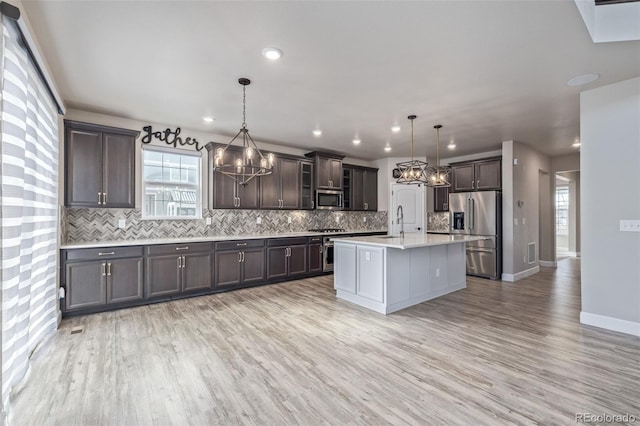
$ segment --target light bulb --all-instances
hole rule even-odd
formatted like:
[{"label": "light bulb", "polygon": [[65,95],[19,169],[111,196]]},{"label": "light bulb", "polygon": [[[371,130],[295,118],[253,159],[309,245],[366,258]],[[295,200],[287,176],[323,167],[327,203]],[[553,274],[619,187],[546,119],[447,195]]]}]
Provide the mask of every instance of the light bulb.
[{"label": "light bulb", "polygon": [[267,166],[267,160],[264,158],[262,158],[260,162],[260,167],[262,168],[266,168]]},{"label": "light bulb", "polygon": [[253,149],[251,147],[247,147],[245,153],[246,151],[246,157],[249,159],[251,159],[253,154]]},{"label": "light bulb", "polygon": [[216,153],[217,156],[221,158],[223,157],[224,153],[224,149],[222,148],[217,148]]},{"label": "light bulb", "polygon": [[275,157],[274,159],[274,155],[273,153],[269,153],[268,156],[268,160],[270,165],[273,165],[274,161]]}]

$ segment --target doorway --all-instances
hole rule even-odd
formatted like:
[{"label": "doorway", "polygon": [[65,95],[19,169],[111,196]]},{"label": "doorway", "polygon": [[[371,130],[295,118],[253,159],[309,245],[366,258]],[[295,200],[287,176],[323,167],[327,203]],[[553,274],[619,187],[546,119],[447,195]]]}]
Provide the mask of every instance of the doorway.
[{"label": "doorway", "polygon": [[555,221],[556,259],[560,261],[567,258],[580,256],[580,174],[579,170],[570,172],[558,172],[555,176],[555,195],[554,197]]},{"label": "doorway", "polygon": [[391,204],[389,212],[389,229],[391,235],[399,235],[402,226],[398,222],[398,206],[402,206],[404,229],[405,234],[412,233],[425,233],[425,228],[424,224],[426,215],[425,200],[425,186],[421,184],[412,185],[391,183]]}]

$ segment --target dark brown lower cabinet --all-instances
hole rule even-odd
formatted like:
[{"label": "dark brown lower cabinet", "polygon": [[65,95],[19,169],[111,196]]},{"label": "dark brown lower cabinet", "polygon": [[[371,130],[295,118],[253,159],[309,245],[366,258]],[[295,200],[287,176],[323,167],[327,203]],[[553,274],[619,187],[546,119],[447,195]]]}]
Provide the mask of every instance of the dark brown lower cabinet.
[{"label": "dark brown lower cabinet", "polygon": [[65,310],[70,311],[98,307],[109,304],[139,300],[143,299],[142,274],[143,257],[136,258],[100,260],[73,262],[66,262],[64,287],[66,291],[65,302]]},{"label": "dark brown lower cabinet", "polygon": [[248,240],[246,241],[233,241],[216,243],[214,267],[215,273],[214,286],[218,288],[231,287],[262,282],[265,278],[264,240]]},{"label": "dark brown lower cabinet", "polygon": [[309,248],[309,273],[317,273],[322,272],[323,268],[323,246],[321,238],[317,237],[320,242],[314,242],[310,237]]},{"label": "dark brown lower cabinet", "polygon": [[212,280],[212,259],[210,243],[195,243],[193,244],[175,244],[151,246],[147,246],[146,283],[147,297],[169,296],[189,291],[202,290],[211,288]]},{"label": "dark brown lower cabinet", "polygon": [[308,250],[307,237],[297,237],[293,238],[270,239],[268,242],[267,253],[267,279],[270,280],[303,275],[308,272]]}]

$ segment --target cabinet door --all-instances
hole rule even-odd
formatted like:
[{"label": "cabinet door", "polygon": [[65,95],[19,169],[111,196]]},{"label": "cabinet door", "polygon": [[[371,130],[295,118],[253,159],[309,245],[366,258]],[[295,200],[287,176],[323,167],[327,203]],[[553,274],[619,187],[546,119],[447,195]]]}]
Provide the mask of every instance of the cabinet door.
[{"label": "cabinet door", "polygon": [[342,188],[342,160],[336,159],[328,159],[329,167],[329,174],[331,182],[330,183],[332,188]]},{"label": "cabinet door", "polygon": [[385,254],[385,248],[362,247],[357,247],[357,294],[362,297],[366,298],[379,303],[384,303],[384,294],[385,272],[384,268],[385,262],[384,258]]},{"label": "cabinet door", "polygon": [[275,163],[273,172],[269,175],[260,177],[260,208],[265,209],[278,209],[282,206],[280,203],[281,199],[280,180],[282,159],[277,159]]},{"label": "cabinet door", "polygon": [[104,305],[106,302],[106,262],[102,261],[89,261],[91,262],[66,263],[66,294],[65,298],[66,308],[68,310]]},{"label": "cabinet door", "polygon": [[351,176],[351,210],[359,211],[364,210],[364,170],[360,169],[352,169]]},{"label": "cabinet door", "polygon": [[356,294],[356,280],[357,276],[356,269],[356,245],[340,244],[334,246],[334,258],[340,257],[341,261],[334,264],[334,289]]},{"label": "cabinet door", "polygon": [[[236,208],[236,183],[233,178],[213,171],[213,167],[215,160],[216,150],[215,148],[209,152],[210,182],[210,189],[213,193],[211,207],[215,209],[221,209]],[[226,151],[223,158],[223,164],[229,164],[233,162],[234,156],[232,152]]]},{"label": "cabinet door", "polygon": [[313,170],[313,164],[306,162],[301,162],[301,209],[314,209],[314,193]]},{"label": "cabinet door", "polygon": [[182,291],[186,291],[210,288],[212,284],[211,274],[212,262],[211,253],[201,253],[195,254],[184,255],[184,262],[182,274]]},{"label": "cabinet door", "polygon": [[452,166],[453,183],[452,192],[462,192],[475,190],[474,164],[465,164],[465,165]]},{"label": "cabinet door", "polygon": [[215,287],[235,286],[240,284],[241,280],[241,256],[240,251],[215,251],[215,261],[214,268],[215,278],[214,283]]},{"label": "cabinet door", "polygon": [[103,200],[106,201],[106,207],[129,208],[135,208],[135,140],[134,136],[115,134],[103,133],[103,187],[102,192],[104,193]]},{"label": "cabinet door", "polygon": [[275,279],[285,277],[287,276],[287,259],[288,247],[267,247],[267,279]]},{"label": "cabinet door", "polygon": [[378,211],[378,191],[377,172],[372,170],[367,170],[364,174],[364,209],[368,211]]},{"label": "cabinet door", "polygon": [[179,262],[181,262],[180,257],[175,255],[169,255],[167,256],[157,256],[147,257],[146,270],[146,285],[148,297],[161,296],[181,293],[180,282],[181,268],[178,268]]},{"label": "cabinet door", "polygon": [[107,261],[107,282],[106,303],[114,303],[135,300],[139,300],[143,298],[143,258],[132,258],[130,259],[120,259]]},{"label": "cabinet door", "polygon": [[329,159],[326,158],[316,157],[317,161],[316,162],[317,171],[316,172],[317,187],[322,188],[330,188],[329,182],[331,178],[330,173]]},{"label": "cabinet door", "polygon": [[260,204],[259,192],[260,186],[260,178],[255,177],[251,180],[245,185],[237,185],[236,192],[239,199],[239,208],[246,209],[258,209]]},{"label": "cabinet door", "polygon": [[242,281],[244,283],[255,283],[265,281],[265,253],[263,248],[259,249],[249,250],[244,250],[243,261],[242,265],[243,270]]},{"label": "cabinet door", "polygon": [[449,210],[448,203],[449,187],[434,187],[434,212],[445,212]]},{"label": "cabinet door", "polygon": [[309,273],[317,273],[322,272],[323,266],[322,251],[322,247],[323,247],[322,243],[313,243],[309,245]]},{"label": "cabinet door", "polygon": [[308,254],[307,251],[307,245],[299,245],[295,246],[289,246],[290,255],[288,259],[288,272],[289,276],[293,276],[306,274],[308,272],[307,263]]},{"label": "cabinet door", "polygon": [[66,161],[65,166],[65,205],[73,207],[99,207],[99,195],[102,191],[102,138],[101,132],[66,128],[65,157]]},{"label": "cabinet door", "polygon": [[501,189],[501,160],[493,160],[489,161],[475,163],[475,174],[476,184],[475,186],[477,190],[497,190]]},{"label": "cabinet door", "polygon": [[281,159],[279,163],[280,167],[280,181],[281,193],[282,207],[288,209],[296,209],[300,208],[301,190],[301,183],[300,162],[297,160],[285,159]]}]

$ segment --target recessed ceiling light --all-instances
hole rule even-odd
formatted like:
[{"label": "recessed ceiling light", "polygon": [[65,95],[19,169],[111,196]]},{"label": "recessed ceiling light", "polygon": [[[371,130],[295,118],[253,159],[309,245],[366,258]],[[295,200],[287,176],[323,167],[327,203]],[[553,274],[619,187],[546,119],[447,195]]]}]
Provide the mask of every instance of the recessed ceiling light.
[{"label": "recessed ceiling light", "polygon": [[569,86],[580,86],[588,84],[596,80],[600,77],[600,75],[595,73],[587,73],[589,74],[585,74],[577,76],[569,80],[565,83]]},{"label": "recessed ceiling light", "polygon": [[214,119],[213,117],[203,117],[203,121],[205,121],[207,123],[211,123],[215,120]]},{"label": "recessed ceiling light", "polygon": [[447,146],[449,150],[455,150],[456,146],[455,142],[452,139]]},{"label": "recessed ceiling light", "polygon": [[395,125],[391,127],[391,131],[395,133],[396,133],[400,132],[401,128],[399,125]]},{"label": "recessed ceiling light", "polygon": [[361,139],[355,138],[357,139],[353,139],[353,141],[352,141],[354,145],[359,145],[361,143]]},{"label": "recessed ceiling light", "polygon": [[279,59],[282,57],[283,53],[280,49],[273,47],[269,47],[262,49],[262,55],[268,59],[274,61]]},{"label": "recessed ceiling light", "polygon": [[316,129],[312,131],[313,135],[317,137],[321,136],[322,135],[322,131],[318,129]]},{"label": "recessed ceiling light", "polygon": [[388,145],[384,147],[384,151],[386,152],[390,152],[391,150],[391,146],[388,146]]}]

